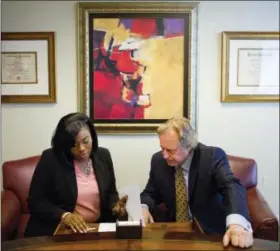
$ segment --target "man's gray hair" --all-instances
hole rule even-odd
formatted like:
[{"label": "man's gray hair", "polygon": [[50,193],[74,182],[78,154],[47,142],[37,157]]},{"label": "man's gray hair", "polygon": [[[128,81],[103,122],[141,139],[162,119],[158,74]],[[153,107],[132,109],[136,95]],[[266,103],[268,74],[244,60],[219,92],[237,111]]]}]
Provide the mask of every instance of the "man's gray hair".
[{"label": "man's gray hair", "polygon": [[158,135],[160,135],[169,130],[173,130],[178,135],[181,146],[189,150],[196,148],[198,144],[198,140],[196,132],[194,130],[191,125],[190,120],[184,117],[173,117],[158,127],[157,131]]}]

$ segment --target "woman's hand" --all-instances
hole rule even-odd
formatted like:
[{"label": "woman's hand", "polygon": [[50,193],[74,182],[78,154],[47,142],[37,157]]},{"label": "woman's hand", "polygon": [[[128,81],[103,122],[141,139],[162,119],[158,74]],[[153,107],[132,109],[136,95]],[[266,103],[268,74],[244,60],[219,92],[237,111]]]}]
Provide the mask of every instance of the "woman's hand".
[{"label": "woman's hand", "polygon": [[76,213],[70,213],[66,215],[63,221],[66,226],[70,228],[71,228],[72,231],[76,233],[76,232],[83,233],[87,233],[88,231],[89,230],[87,225],[83,218],[78,214]]},{"label": "woman's hand", "polygon": [[113,215],[115,215],[119,217],[123,217],[127,216],[126,206],[126,202],[127,202],[128,197],[127,195],[123,197],[122,197],[115,205],[112,210]]}]

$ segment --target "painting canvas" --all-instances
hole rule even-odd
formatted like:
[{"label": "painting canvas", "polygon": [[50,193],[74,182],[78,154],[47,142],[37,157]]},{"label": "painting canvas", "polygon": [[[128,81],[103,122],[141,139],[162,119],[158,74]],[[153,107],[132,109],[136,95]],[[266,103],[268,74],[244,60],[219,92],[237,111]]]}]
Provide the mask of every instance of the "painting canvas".
[{"label": "painting canvas", "polygon": [[174,116],[184,116],[190,118],[192,111],[191,106],[194,94],[190,93],[192,83],[195,77],[192,73],[195,60],[191,62],[194,52],[192,43],[194,26],[192,12],[195,6],[190,6],[184,3],[177,4],[176,9],[172,3],[163,6],[156,2],[148,7],[139,3],[124,3],[117,5],[113,3],[104,4],[100,3],[86,3],[79,5],[81,39],[79,49],[82,54],[80,60],[81,98],[81,106],[93,120],[98,130],[103,128],[103,132],[126,131],[137,128],[137,132],[143,129],[154,130],[158,124]]},{"label": "painting canvas", "polygon": [[184,55],[185,19],[179,18],[93,18],[93,31],[92,35],[93,47],[93,77],[92,86],[93,90],[92,115],[95,119],[105,119],[110,120],[123,119],[127,120],[164,119],[177,115],[183,115],[184,71]]}]

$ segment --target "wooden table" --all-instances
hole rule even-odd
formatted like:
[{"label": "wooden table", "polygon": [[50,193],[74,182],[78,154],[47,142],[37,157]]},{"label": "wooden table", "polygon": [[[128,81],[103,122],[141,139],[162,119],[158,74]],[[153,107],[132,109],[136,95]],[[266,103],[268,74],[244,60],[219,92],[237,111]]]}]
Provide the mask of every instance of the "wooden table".
[{"label": "wooden table", "polygon": [[[5,251],[12,250],[97,250],[238,250],[231,246],[224,248],[222,244],[222,236],[214,234],[204,234],[194,225],[183,223],[153,223],[143,228],[143,239],[137,240],[115,239],[115,232],[105,232],[101,233],[96,231],[90,233],[82,234],[72,233],[62,225],[59,225],[53,236],[45,237],[40,237],[20,239],[12,241],[4,242],[3,241],[1,250]],[[279,250],[279,243],[257,239],[255,239],[254,244],[255,245],[248,250]],[[91,227],[96,227],[98,230],[98,224],[92,224]]]}]

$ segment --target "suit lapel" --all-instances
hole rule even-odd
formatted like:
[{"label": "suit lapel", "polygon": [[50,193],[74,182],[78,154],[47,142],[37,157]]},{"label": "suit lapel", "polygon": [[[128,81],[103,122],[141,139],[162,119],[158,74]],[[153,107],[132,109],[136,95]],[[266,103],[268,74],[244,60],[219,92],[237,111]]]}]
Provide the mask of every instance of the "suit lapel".
[{"label": "suit lapel", "polygon": [[196,181],[199,168],[200,151],[199,146],[194,150],[194,153],[190,168],[189,177],[189,187],[188,191],[189,195],[189,203],[193,202],[192,201],[192,199],[194,188]]},{"label": "suit lapel", "polygon": [[[175,190],[175,167],[168,166],[166,162],[165,165],[162,169],[165,171],[162,171],[163,183],[166,184],[167,188],[165,196],[166,196],[168,205],[165,206],[169,207],[170,211],[171,212],[175,212],[175,203],[176,199]],[[172,213],[171,218],[173,217],[173,213]]]},{"label": "suit lapel", "polygon": [[176,196],[175,193],[175,169],[174,167],[166,166],[167,172],[168,172],[167,175],[168,179],[166,184],[171,184],[170,190],[170,194],[171,198],[170,198],[172,202],[174,201]]},{"label": "suit lapel", "polygon": [[176,214],[176,198],[175,181],[175,167],[171,167],[173,168],[170,168],[170,174],[169,174],[171,185],[171,204],[170,204],[172,208],[171,207],[170,213],[170,217],[171,219],[175,218]]},{"label": "suit lapel", "polygon": [[99,190],[99,194],[101,203],[101,207],[103,205],[104,197],[104,185],[102,181],[104,180],[103,166],[100,159],[99,158],[97,154],[94,154],[94,157],[92,158],[93,164],[93,168],[95,173],[96,179],[98,186]]},{"label": "suit lapel", "polygon": [[65,179],[70,191],[72,196],[75,201],[74,203],[76,203],[77,193],[77,184],[74,165],[73,163],[70,164],[65,166],[64,169],[64,175]]}]

